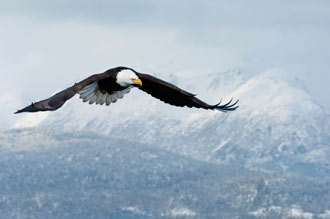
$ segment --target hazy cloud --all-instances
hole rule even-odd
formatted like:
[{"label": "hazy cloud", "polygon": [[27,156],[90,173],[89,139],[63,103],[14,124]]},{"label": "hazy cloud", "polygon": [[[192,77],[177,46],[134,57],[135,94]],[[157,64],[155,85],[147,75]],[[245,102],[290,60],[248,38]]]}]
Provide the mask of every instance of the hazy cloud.
[{"label": "hazy cloud", "polygon": [[314,1],[298,0],[269,2],[261,0],[248,1],[240,0],[232,1],[228,0],[216,1],[183,0],[179,1],[170,0],[164,1],[142,0],[94,0],[96,1],[84,0],[79,1],[71,0],[62,0],[52,1],[34,0],[28,1],[20,0],[0,1],[0,10],[2,14],[21,16],[40,19],[47,19],[55,21],[71,20],[82,21],[88,21],[99,23],[116,23],[152,25],[166,25],[197,29],[205,27],[210,28],[217,28],[232,27],[251,28],[298,28],[312,26],[312,27],[328,25],[325,18],[329,18],[329,10],[330,3],[325,0]]}]

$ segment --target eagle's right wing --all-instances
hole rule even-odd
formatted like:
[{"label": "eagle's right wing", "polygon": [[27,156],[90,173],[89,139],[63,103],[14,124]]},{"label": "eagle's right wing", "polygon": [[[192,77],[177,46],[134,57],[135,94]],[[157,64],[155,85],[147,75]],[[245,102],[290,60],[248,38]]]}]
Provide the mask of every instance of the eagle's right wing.
[{"label": "eagle's right wing", "polygon": [[143,91],[160,100],[166,103],[176,106],[181,107],[185,106],[190,107],[200,108],[214,110],[218,110],[224,112],[237,110],[238,106],[236,105],[238,102],[238,100],[233,103],[231,99],[227,104],[221,105],[221,100],[219,104],[210,105],[195,97],[195,95],[184,90],[170,83],[155,77],[147,74],[137,73],[138,77],[142,82],[142,86],[137,88]]}]

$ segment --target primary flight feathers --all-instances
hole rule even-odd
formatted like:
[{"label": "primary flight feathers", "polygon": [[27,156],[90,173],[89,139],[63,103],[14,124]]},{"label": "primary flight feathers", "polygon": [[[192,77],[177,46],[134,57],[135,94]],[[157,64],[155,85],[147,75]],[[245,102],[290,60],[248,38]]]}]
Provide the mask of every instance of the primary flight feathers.
[{"label": "primary flight feathers", "polygon": [[129,92],[131,88],[135,87],[166,103],[176,106],[183,107],[183,106],[192,107],[222,111],[224,112],[236,110],[238,101],[232,103],[232,100],[223,105],[218,104],[210,105],[196,98],[195,95],[183,90],[172,84],[147,74],[139,73],[130,68],[124,67],[116,67],[99,74],[95,74],[54,95],[49,98],[32,104],[14,113],[46,111],[53,111],[59,108],[68,100],[78,93],[84,102],[109,105],[115,102]]}]

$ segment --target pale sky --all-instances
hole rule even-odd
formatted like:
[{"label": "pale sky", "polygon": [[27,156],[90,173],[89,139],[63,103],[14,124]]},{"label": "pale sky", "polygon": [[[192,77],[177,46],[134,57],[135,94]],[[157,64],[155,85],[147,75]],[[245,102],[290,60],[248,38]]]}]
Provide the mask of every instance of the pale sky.
[{"label": "pale sky", "polygon": [[197,71],[201,73],[220,72],[233,67],[248,75],[258,74],[270,68],[279,67],[287,70],[302,80],[320,105],[330,109],[330,0],[280,0],[276,1],[254,0],[197,1],[191,0],[173,1],[131,0],[59,0],[55,1],[35,0],[0,0],[0,72],[1,80],[0,85],[1,99],[9,99],[7,109],[20,103],[16,98],[25,98],[28,102],[39,100],[93,73],[97,73],[116,66],[125,65],[147,73],[159,72],[164,73]]}]

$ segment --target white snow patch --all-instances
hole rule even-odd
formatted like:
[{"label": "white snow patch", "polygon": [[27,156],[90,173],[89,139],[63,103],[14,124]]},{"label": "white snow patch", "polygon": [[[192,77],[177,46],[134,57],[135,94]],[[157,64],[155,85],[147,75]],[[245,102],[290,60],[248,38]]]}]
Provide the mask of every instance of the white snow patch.
[{"label": "white snow patch", "polygon": [[8,129],[13,125],[17,118],[17,116],[13,114],[14,112],[20,104],[19,99],[8,91],[1,90],[1,86],[0,89],[0,116],[0,128],[7,129]]},{"label": "white snow patch", "polygon": [[309,212],[304,212],[302,209],[298,208],[294,208],[290,209],[288,216],[290,217],[297,218],[311,219],[313,218],[313,214]]},{"label": "white snow patch", "polygon": [[40,112],[36,113],[32,113],[21,115],[21,117],[17,119],[17,120],[12,127],[13,128],[24,128],[33,127],[37,125],[47,118],[49,114],[49,112]]},{"label": "white snow patch", "polygon": [[320,147],[315,149],[310,152],[305,156],[304,161],[312,163],[329,163],[329,156],[330,152],[327,146],[325,144],[324,146],[320,146]]},{"label": "white snow patch", "polygon": [[171,216],[175,217],[182,216],[190,216],[192,217],[197,215],[197,213],[192,211],[192,210],[185,208],[176,208],[172,209],[170,213],[171,215]]},{"label": "white snow patch", "polygon": [[257,210],[252,212],[249,212],[250,215],[259,216],[265,216],[267,212],[267,209],[265,208],[261,208]]},{"label": "white snow patch", "polygon": [[126,207],[123,207],[122,210],[124,211],[128,211],[139,214],[145,214],[145,212],[141,210],[136,206],[130,206]]},{"label": "white snow patch", "polygon": [[159,157],[157,156],[159,155],[148,152],[142,152],[141,155],[142,158],[147,159],[155,159]]},{"label": "white snow patch", "polygon": [[[267,218],[271,212],[273,212],[279,214],[287,213],[287,217],[292,218],[307,219],[311,219],[315,216],[312,213],[308,212],[304,212],[299,206],[293,205],[291,209],[287,208],[283,209],[281,207],[277,206],[273,206],[267,207],[268,208],[263,207],[255,211],[251,212],[249,212],[249,214],[257,217],[265,217]],[[330,212],[324,212],[326,213],[323,215],[327,216],[327,213],[330,213]]]},{"label": "white snow patch", "polygon": [[39,208],[42,208],[43,206],[43,201],[45,197],[45,195],[41,193],[37,193],[32,199],[34,202],[35,200],[35,202]]},{"label": "white snow patch", "polygon": [[318,218],[326,219],[330,219],[330,210],[326,210],[323,214],[317,215],[320,217]]},{"label": "white snow patch", "polygon": [[226,145],[230,140],[224,140],[211,152],[214,153],[218,151]]}]

